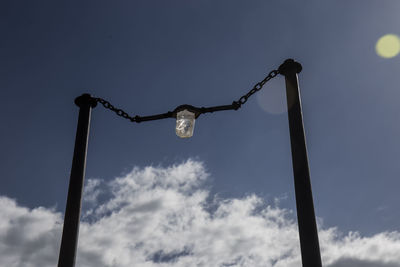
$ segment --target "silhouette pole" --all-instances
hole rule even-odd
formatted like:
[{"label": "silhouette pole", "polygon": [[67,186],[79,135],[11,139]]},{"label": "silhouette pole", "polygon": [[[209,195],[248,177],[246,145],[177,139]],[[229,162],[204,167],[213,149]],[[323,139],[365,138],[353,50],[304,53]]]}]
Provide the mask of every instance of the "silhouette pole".
[{"label": "silhouette pole", "polygon": [[298,83],[298,74],[302,69],[302,65],[289,58],[278,69],[279,73],[285,76],[287,103],[292,157],[297,213],[300,242],[302,261],[303,267],[322,267],[320,252],[317,228],[314,209],[307,153],[303,122],[300,95],[300,91]]},{"label": "silhouette pole", "polygon": [[96,106],[96,103],[89,94],[84,94],[75,99],[75,104],[80,108],[79,113],[75,142],[72,166],[71,170],[68,194],[64,220],[63,230],[59,258],[58,267],[72,267],[75,265],[76,251],[78,239],[80,217],[81,205],[85,172],[88,137],[90,124],[91,109]]}]

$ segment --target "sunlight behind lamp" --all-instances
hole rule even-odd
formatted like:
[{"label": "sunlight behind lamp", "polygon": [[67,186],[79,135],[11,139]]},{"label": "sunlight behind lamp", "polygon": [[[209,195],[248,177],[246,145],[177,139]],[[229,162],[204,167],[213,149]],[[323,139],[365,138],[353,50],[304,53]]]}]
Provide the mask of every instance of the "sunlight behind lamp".
[{"label": "sunlight behind lamp", "polygon": [[195,123],[195,113],[191,112],[186,109],[183,110],[177,113],[176,118],[176,133],[179,137],[184,138],[188,138],[192,136],[193,134],[194,127]]}]

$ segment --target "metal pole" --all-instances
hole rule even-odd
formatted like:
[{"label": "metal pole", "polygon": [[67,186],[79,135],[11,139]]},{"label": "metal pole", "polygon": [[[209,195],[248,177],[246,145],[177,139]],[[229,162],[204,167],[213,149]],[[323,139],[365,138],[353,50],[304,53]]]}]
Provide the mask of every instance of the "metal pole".
[{"label": "metal pole", "polygon": [[314,209],[309,170],[307,152],[304,132],[300,94],[297,74],[302,70],[302,66],[297,62],[291,59],[287,59],[279,68],[279,73],[285,76],[289,123],[294,179],[297,213],[300,241],[302,261],[303,267],[322,267],[320,252],[317,228]]},{"label": "metal pole", "polygon": [[75,104],[80,108],[76,135],[72,166],[71,171],[69,187],[66,207],[64,221],[63,231],[59,256],[58,267],[73,267],[75,264],[77,241],[78,241],[79,226],[82,194],[84,181],[86,161],[87,147],[90,122],[91,109],[96,106],[96,103],[89,94],[84,94],[75,99]]}]

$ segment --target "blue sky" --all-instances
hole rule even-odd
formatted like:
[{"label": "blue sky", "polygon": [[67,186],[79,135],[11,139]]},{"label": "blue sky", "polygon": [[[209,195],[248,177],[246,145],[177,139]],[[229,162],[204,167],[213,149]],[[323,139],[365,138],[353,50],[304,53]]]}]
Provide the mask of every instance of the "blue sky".
[{"label": "blue sky", "polygon": [[[367,237],[400,230],[400,216],[398,212],[400,159],[399,90],[400,57],[384,58],[378,56],[374,48],[379,38],[389,33],[400,35],[398,11],[400,3],[396,1],[199,1],[183,1],[34,1],[1,1],[0,6],[0,86],[2,123],[0,196],[17,200],[18,206],[33,209],[41,206],[56,212],[64,212],[73,148],[78,110],[73,102],[74,98],[85,92],[104,98],[133,115],[151,115],[173,110],[178,105],[210,106],[229,104],[248,91],[271,70],[276,68],[287,58],[294,58],[304,66],[299,76],[316,214],[327,230],[334,227],[345,233],[356,231]],[[127,175],[136,167],[152,166],[161,169],[186,162],[189,158],[202,164],[209,175],[203,186],[211,195],[226,199],[240,199],[255,195],[271,204],[278,198],[280,209],[295,210],[294,195],[287,116],[284,110],[284,78],[276,77],[238,111],[229,111],[203,115],[197,120],[193,138],[182,140],[175,136],[173,119],[133,124],[98,106],[93,111],[87,163],[86,177],[108,182]]]}]

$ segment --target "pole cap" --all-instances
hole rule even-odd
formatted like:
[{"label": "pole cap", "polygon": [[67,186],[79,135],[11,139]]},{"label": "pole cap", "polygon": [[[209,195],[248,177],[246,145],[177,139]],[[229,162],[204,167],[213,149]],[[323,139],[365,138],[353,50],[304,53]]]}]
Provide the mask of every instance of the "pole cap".
[{"label": "pole cap", "polygon": [[92,98],[90,94],[85,93],[75,99],[75,101],[74,101],[77,106],[82,107],[86,105],[88,105],[93,108],[97,106],[97,103],[94,98]]},{"label": "pole cap", "polygon": [[296,73],[300,73],[302,69],[302,65],[292,59],[288,59],[284,61],[284,63],[279,66],[278,71],[281,74],[285,76],[291,74]]}]

